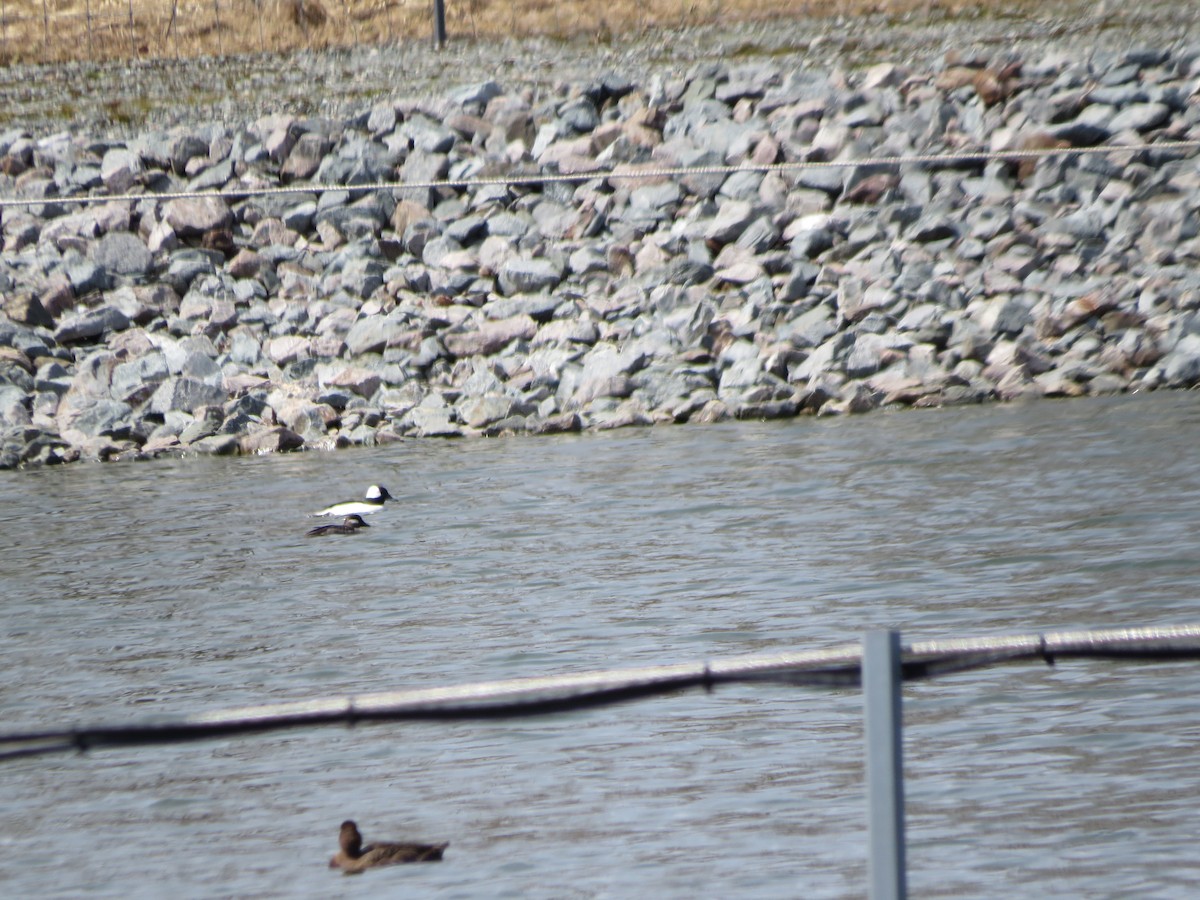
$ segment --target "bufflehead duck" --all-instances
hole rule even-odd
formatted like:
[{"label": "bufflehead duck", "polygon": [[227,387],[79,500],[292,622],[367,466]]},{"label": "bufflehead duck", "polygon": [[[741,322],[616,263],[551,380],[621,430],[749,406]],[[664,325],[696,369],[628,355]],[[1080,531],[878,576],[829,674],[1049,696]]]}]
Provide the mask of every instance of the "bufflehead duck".
[{"label": "bufflehead duck", "polygon": [[354,534],[360,529],[370,527],[360,515],[354,514],[345,517],[341,524],[329,524],[315,527],[306,533],[305,537],[333,535]]},{"label": "bufflehead duck", "polygon": [[310,514],[314,516],[329,516],[342,517],[356,514],[361,515],[371,514],[381,509],[386,501],[394,499],[385,488],[378,485],[371,485],[366,492],[364,501],[348,501],[335,504]]},{"label": "bufflehead duck", "polygon": [[444,850],[448,847],[448,843],[432,844],[410,843],[380,843],[362,846],[362,837],[354,821],[348,820],[342,823],[339,836],[340,851],[332,857],[329,864],[329,868],[341,868],[344,874],[357,874],[368,868],[386,865],[442,860]]}]

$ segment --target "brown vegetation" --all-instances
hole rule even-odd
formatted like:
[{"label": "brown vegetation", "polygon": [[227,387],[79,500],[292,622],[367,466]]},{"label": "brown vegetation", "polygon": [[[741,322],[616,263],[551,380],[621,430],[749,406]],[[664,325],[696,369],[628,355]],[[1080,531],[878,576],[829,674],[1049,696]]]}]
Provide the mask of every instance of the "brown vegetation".
[{"label": "brown vegetation", "polygon": [[[432,38],[434,0],[0,0],[0,64],[144,57],[186,57],[253,52],[271,52]],[[901,16],[912,12],[960,14],[1004,14],[1035,5],[1033,0],[634,0],[445,0],[446,27],[451,38],[521,37],[539,35],[555,38],[588,36],[602,42],[614,42],[620,34],[650,29],[794,16],[811,17],[873,13]]]}]

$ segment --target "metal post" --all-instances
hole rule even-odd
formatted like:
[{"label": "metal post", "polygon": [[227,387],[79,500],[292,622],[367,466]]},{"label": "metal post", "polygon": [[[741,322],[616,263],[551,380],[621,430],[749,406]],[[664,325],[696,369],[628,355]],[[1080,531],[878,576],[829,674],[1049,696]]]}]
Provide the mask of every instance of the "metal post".
[{"label": "metal post", "polygon": [[906,896],[906,885],[902,743],[900,635],[894,631],[873,631],[864,636],[862,681],[864,697],[869,819],[869,897],[873,900],[903,900]]},{"label": "metal post", "polygon": [[444,0],[434,0],[434,44],[436,49],[440,50],[444,47],[446,40],[445,9]]}]

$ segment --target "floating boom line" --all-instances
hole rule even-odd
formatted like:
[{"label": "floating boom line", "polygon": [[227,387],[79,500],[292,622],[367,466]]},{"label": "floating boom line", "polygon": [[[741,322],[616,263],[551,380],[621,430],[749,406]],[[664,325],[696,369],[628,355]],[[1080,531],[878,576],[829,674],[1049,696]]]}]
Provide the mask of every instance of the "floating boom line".
[{"label": "floating boom line", "polygon": [[[700,688],[710,692],[719,685],[737,683],[771,683],[813,687],[856,688],[861,686],[862,646],[856,642],[824,650],[736,657],[720,661],[629,668],[568,675],[537,677],[250,706],[189,716],[178,720],[0,734],[0,761],[52,753],[113,747],[176,743],[293,728],[375,721],[461,721],[516,718],[575,711]],[[1200,625],[1050,632],[1027,635],[919,641],[901,648],[902,679],[914,681],[1006,663],[1040,660],[1052,665],[1056,660],[1078,658],[1153,660],[1200,659]]]}]

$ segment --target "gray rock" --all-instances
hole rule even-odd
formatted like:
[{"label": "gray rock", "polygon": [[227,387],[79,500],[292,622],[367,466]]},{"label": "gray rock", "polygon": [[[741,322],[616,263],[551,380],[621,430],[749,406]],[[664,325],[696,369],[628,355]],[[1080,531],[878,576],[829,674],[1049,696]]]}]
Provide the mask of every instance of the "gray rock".
[{"label": "gray rock", "polygon": [[143,170],[142,162],[137,153],[125,148],[118,147],[109,150],[105,153],[100,167],[100,176],[109,192],[114,194],[128,192],[137,181]]},{"label": "gray rock", "polygon": [[104,436],[119,439],[127,438],[132,430],[130,419],[132,409],[129,404],[118,401],[101,398],[82,411],[72,422],[72,428],[81,432],[88,437],[97,437]]},{"label": "gray rock", "polygon": [[451,221],[447,226],[443,235],[463,246],[469,246],[486,236],[488,232],[488,221],[484,216],[477,214],[469,214]]},{"label": "gray rock", "polygon": [[360,258],[348,262],[342,270],[341,283],[343,288],[356,296],[365,298],[370,296],[383,285],[383,267],[377,260],[369,258]]},{"label": "gray rock", "polygon": [[1111,132],[1116,133],[1127,129],[1143,132],[1156,128],[1163,124],[1170,116],[1170,109],[1163,103],[1155,102],[1151,103],[1135,103],[1121,110],[1109,120],[1108,127]]},{"label": "gray rock", "polygon": [[486,394],[464,401],[458,409],[463,422],[471,428],[481,429],[512,416],[522,407],[515,398],[497,394]]},{"label": "gray rock", "polygon": [[[201,454],[212,455],[236,455],[241,448],[241,440],[234,434],[216,434],[211,436],[201,438],[189,445],[189,449]],[[297,449],[297,448],[280,446],[287,442],[276,435],[275,439],[278,445],[273,449]],[[269,443],[269,438],[261,444],[256,445],[253,452],[262,452],[262,447]]]},{"label": "gray rock", "polygon": [[721,244],[730,243],[737,240],[759,213],[753,204],[747,201],[729,200],[721,205],[715,217],[705,230],[705,239]]},{"label": "gray rock", "polygon": [[451,95],[452,102],[461,106],[475,106],[482,107],[487,105],[490,101],[504,93],[502,87],[492,79],[480,83],[460,88]]},{"label": "gray rock", "polygon": [[108,272],[102,267],[88,260],[77,260],[67,265],[65,270],[67,278],[75,295],[81,297],[106,290],[109,286],[110,281]]},{"label": "gray rock", "polygon": [[273,404],[277,420],[286,426],[291,431],[307,441],[319,439],[327,433],[327,425],[325,416],[326,408],[305,398],[299,397],[288,397]]},{"label": "gray rock", "polygon": [[311,339],[305,336],[292,334],[286,334],[271,338],[263,344],[263,352],[270,360],[279,366],[286,367],[301,360],[307,360],[313,356]]},{"label": "gray rock", "polygon": [[359,205],[321,210],[316,217],[317,224],[331,226],[346,240],[356,241],[377,236],[387,219],[383,209],[374,204],[359,204]]},{"label": "gray rock", "polygon": [[674,207],[683,198],[683,189],[676,181],[663,181],[637,187],[630,193],[630,203],[632,207],[647,210],[660,211],[664,212]]},{"label": "gray rock", "polygon": [[225,187],[235,176],[234,163],[232,159],[226,159],[216,164],[207,167],[189,181],[187,186],[189,191],[200,191],[219,190]]},{"label": "gray rock", "polygon": [[384,102],[376,105],[372,108],[367,121],[367,128],[373,135],[380,136],[391,132],[396,126],[398,120],[396,110],[393,104],[389,102]]},{"label": "gray rock", "polygon": [[439,122],[421,115],[417,115],[405,121],[398,129],[398,134],[412,142],[414,150],[422,154],[439,155],[447,154],[453,147],[457,139],[454,132]]},{"label": "gray rock", "polygon": [[16,427],[30,426],[32,418],[29,410],[30,397],[29,392],[13,385],[0,385],[0,429],[6,430]]},{"label": "gray rock", "polygon": [[191,412],[199,407],[221,405],[228,397],[227,393],[220,387],[190,377],[171,377],[161,383],[149,400],[149,412],[164,414],[176,411]]},{"label": "gray rock", "polygon": [[406,159],[398,174],[400,182],[415,186],[402,188],[397,192],[401,198],[415,201],[429,208],[435,205],[436,195],[429,182],[442,179],[448,174],[449,162],[444,153],[428,152],[415,150]]},{"label": "gray rock", "polygon": [[714,276],[714,267],[708,263],[676,258],[668,264],[665,279],[669,284],[680,285],[693,285],[706,283]]},{"label": "gray rock", "polygon": [[835,197],[841,194],[843,187],[843,170],[838,168],[805,168],[800,170],[799,183],[802,187],[818,190]]},{"label": "gray rock", "polygon": [[191,422],[187,423],[178,434],[178,440],[180,444],[190,445],[214,435],[222,423],[222,413],[220,409],[214,406],[203,406],[196,409],[194,417]]},{"label": "gray rock", "polygon": [[389,316],[370,316],[358,320],[351,328],[344,338],[348,352],[354,357],[365,353],[380,352],[410,330],[410,326],[406,325],[402,319]]},{"label": "gray rock", "polygon": [[600,122],[599,114],[589,98],[585,96],[580,96],[568,102],[559,108],[558,114],[560,119],[568,128],[577,133],[587,133],[593,131]]},{"label": "gray rock", "polygon": [[797,347],[811,348],[820,345],[838,331],[833,311],[828,305],[820,304],[807,310],[781,326],[778,331],[778,335],[781,339],[789,341]]},{"label": "gray rock", "polygon": [[488,318],[501,319],[517,316],[527,316],[540,323],[549,321],[562,303],[561,298],[549,293],[535,293],[533,294],[519,294],[508,297],[500,297],[488,302],[484,310]]},{"label": "gray rock", "polygon": [[564,270],[562,264],[550,259],[531,259],[513,258],[504,263],[499,275],[499,287],[507,295],[526,293],[534,293],[551,290],[557,286],[562,279]]},{"label": "gray rock", "polygon": [[462,430],[456,419],[455,411],[451,408],[443,406],[422,406],[415,407],[409,411],[407,418],[418,437],[452,437],[461,436]]},{"label": "gray rock", "polygon": [[862,379],[874,374],[882,368],[886,353],[890,348],[887,340],[875,334],[859,334],[855,337],[854,344],[845,358],[844,371],[850,379]]},{"label": "gray rock", "polygon": [[491,215],[487,220],[488,233],[492,236],[518,239],[523,237],[530,232],[533,227],[532,217],[504,211]]},{"label": "gray rock", "polygon": [[535,343],[566,344],[564,343],[593,344],[598,340],[599,333],[595,324],[589,320],[571,318],[555,320],[541,327],[535,338]]},{"label": "gray rock", "polygon": [[1055,138],[1065,141],[1071,146],[1091,147],[1101,143],[1109,138],[1112,132],[1106,125],[1082,117],[1071,122],[1064,123],[1055,127],[1051,133]]},{"label": "gray rock", "polygon": [[755,351],[754,355],[746,356],[736,359],[721,372],[718,387],[718,397],[725,402],[739,401],[749,391],[759,386],[764,377],[762,361]]},{"label": "gray rock", "polygon": [[332,146],[332,142],[326,135],[315,132],[309,132],[298,136],[280,170],[281,178],[292,180],[309,179],[317,170]]},{"label": "gray rock", "polygon": [[120,276],[140,276],[146,274],[152,264],[152,257],[144,242],[135,235],[127,232],[117,232],[104,235],[92,248],[92,257],[96,264],[107,272]]},{"label": "gray rock", "polygon": [[835,235],[828,228],[820,227],[798,232],[790,243],[789,250],[790,254],[797,259],[812,259],[834,246]]},{"label": "gray rock", "polygon": [[1173,387],[1194,386],[1200,379],[1200,334],[1188,334],[1181,339],[1170,352],[1159,361],[1157,369],[1163,383]]},{"label": "gray rock", "polygon": [[935,212],[921,217],[908,231],[909,236],[916,241],[924,243],[933,242],[958,237],[958,225],[946,215]]},{"label": "gray rock", "polygon": [[1021,333],[1024,328],[1032,324],[1032,318],[1028,306],[1015,298],[999,297],[987,303],[979,320],[986,332],[995,335],[1015,335]]},{"label": "gray rock", "polygon": [[316,214],[317,206],[315,201],[304,201],[290,206],[280,212],[280,218],[284,226],[291,231],[298,233],[306,232],[310,227]]},{"label": "gray rock", "polygon": [[113,369],[111,381],[111,394],[117,400],[134,406],[139,405],[151,396],[159,384],[169,376],[169,370],[165,359],[161,353],[152,353],[120,364]]},{"label": "gray rock", "polygon": [[121,331],[131,326],[129,318],[119,309],[108,305],[86,310],[71,315],[63,319],[55,330],[54,337],[57,342],[66,344],[95,339],[107,333]]},{"label": "gray rock", "polygon": [[768,216],[761,216],[750,223],[737,239],[736,244],[757,254],[764,254],[774,246],[779,238],[779,233]]},{"label": "gray rock", "polygon": [[556,434],[576,432],[582,430],[582,420],[578,413],[573,411],[569,411],[548,416],[538,422],[532,424],[528,427],[531,433],[540,434]]},{"label": "gray rock", "polygon": [[647,361],[645,354],[635,348],[621,349],[612,344],[596,345],[585,359],[581,377],[585,382],[589,380],[607,380],[623,376],[630,377],[646,365]]}]

